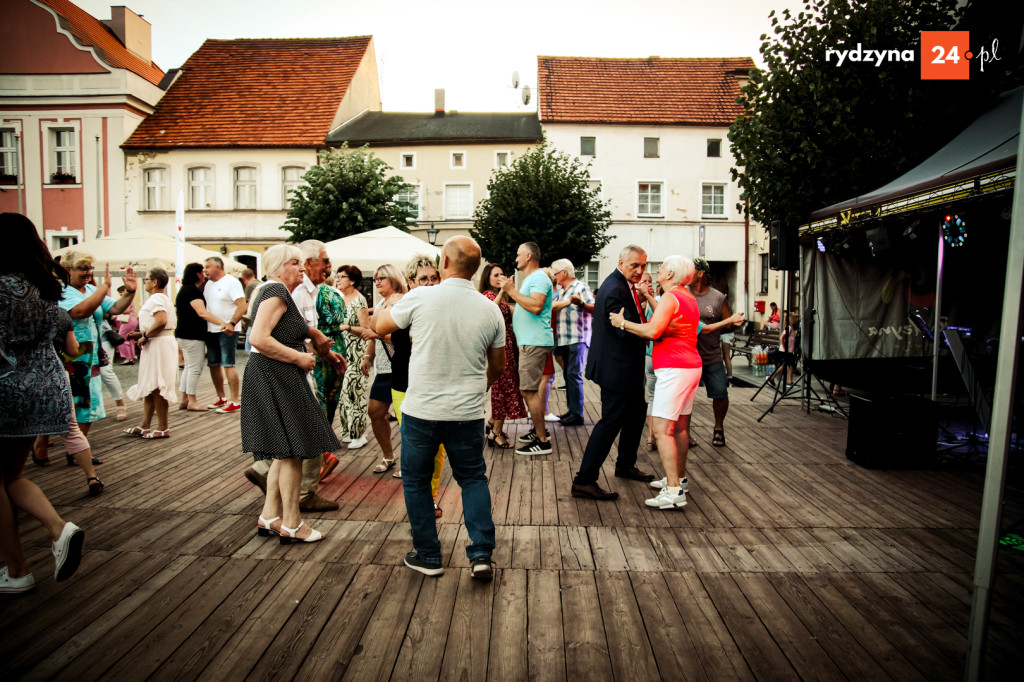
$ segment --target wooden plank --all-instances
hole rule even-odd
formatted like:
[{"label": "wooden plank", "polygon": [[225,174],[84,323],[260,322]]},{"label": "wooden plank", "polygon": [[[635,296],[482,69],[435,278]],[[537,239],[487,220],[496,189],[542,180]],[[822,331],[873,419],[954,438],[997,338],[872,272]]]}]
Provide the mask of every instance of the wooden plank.
[{"label": "wooden plank", "polygon": [[[459,569],[459,586],[453,609],[441,671],[440,679],[466,679],[470,680],[485,679],[488,668],[488,653],[490,642],[490,628],[480,626],[491,622],[492,612],[492,584],[472,580],[470,568]],[[352,677],[353,681],[363,679],[358,677]]]},{"label": "wooden plank", "polygon": [[697,571],[702,573],[707,572],[720,572],[729,571],[728,566],[722,559],[704,532],[690,528],[677,528],[675,533],[683,547],[692,561]]},{"label": "wooden plank", "polygon": [[644,528],[626,526],[617,529],[616,532],[629,568],[633,571],[659,571],[663,570],[662,564],[648,534]]},{"label": "wooden plank", "polygon": [[527,677],[528,667],[528,642],[527,638],[528,612],[527,571],[516,569],[504,569],[497,571],[492,585],[493,599],[489,654],[487,666],[487,679],[496,681],[505,680],[522,680]]},{"label": "wooden plank", "polygon": [[527,571],[528,588],[527,601],[528,616],[527,621],[528,636],[527,645],[528,678],[534,682],[563,682],[567,679],[566,670],[566,660],[563,636],[562,607],[559,571]]},{"label": "wooden plank", "polygon": [[591,549],[590,540],[586,529],[578,526],[558,527],[560,543],[561,557],[563,568],[575,570],[592,570],[596,567]]},{"label": "wooden plank", "polygon": [[795,567],[759,529],[753,528],[736,528],[731,531],[738,541],[763,570],[772,572],[795,571]]},{"label": "wooden plank", "polygon": [[645,627],[628,575],[623,572],[608,572],[598,570],[595,575],[601,613],[606,623],[605,630],[612,669],[615,679],[656,679],[659,675]]},{"label": "wooden plank", "polygon": [[451,623],[451,617],[462,572],[457,570],[448,570],[441,577],[422,580],[417,601],[402,642],[392,674],[392,680],[409,680],[414,678],[439,679],[442,662],[447,643],[447,636]]},{"label": "wooden plank", "polygon": [[661,679],[696,680],[709,679],[700,662],[699,654],[671,597],[669,589],[661,573],[629,573],[632,588],[650,640],[650,645]]},{"label": "wooden plank", "polygon": [[559,534],[559,527],[545,525],[539,527],[540,551],[540,558],[541,568],[558,570],[562,568],[562,561]]},{"label": "wooden plank", "polygon": [[541,550],[539,526],[514,526],[513,531],[513,543],[511,561],[511,568],[526,569],[534,569],[541,568]]},{"label": "wooden plank", "polygon": [[587,529],[592,554],[594,559],[594,563],[597,570],[623,571],[629,568],[622,546],[614,529],[605,527],[592,527]]},{"label": "wooden plank", "polygon": [[612,679],[612,669],[598,595],[593,572],[585,571],[562,571],[560,575],[562,615],[566,670],[572,672],[573,677],[584,680],[601,680]]}]

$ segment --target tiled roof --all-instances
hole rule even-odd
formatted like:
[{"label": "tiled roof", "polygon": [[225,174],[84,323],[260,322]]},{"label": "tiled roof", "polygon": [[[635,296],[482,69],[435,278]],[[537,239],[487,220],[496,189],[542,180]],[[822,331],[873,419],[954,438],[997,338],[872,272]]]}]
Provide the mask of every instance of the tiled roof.
[{"label": "tiled roof", "polygon": [[498,113],[467,113],[447,112],[442,115],[431,113],[399,113],[370,111],[333,131],[327,138],[327,142],[339,144],[347,140],[352,147],[368,143],[372,145],[421,144],[462,142],[471,143],[526,143],[539,142],[542,138],[541,126],[536,114]]},{"label": "tiled roof", "polygon": [[751,58],[638,58],[634,59],[538,56],[538,84],[541,122],[694,125],[722,126],[731,124],[744,110],[734,100],[739,94],[737,75],[744,75],[756,66]]},{"label": "tiled roof", "polygon": [[123,146],[127,148],[306,147],[321,147],[352,79],[371,43],[372,35],[348,38],[207,40],[182,66],[182,73],[159,102],[154,113],[140,124]]},{"label": "tiled roof", "polygon": [[101,58],[113,67],[127,69],[154,84],[159,84],[164,75],[163,71],[151,62],[144,61],[129,51],[109,28],[100,21],[68,0],[38,0],[43,4],[49,7],[61,17],[64,27],[71,32],[80,43],[95,48]]}]

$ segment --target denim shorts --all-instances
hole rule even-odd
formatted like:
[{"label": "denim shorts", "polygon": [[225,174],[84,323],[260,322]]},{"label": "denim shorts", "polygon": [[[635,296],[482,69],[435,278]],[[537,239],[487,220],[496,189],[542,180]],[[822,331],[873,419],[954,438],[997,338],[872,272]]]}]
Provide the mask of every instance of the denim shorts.
[{"label": "denim shorts", "polygon": [[223,332],[218,332],[214,333],[207,333],[206,347],[207,349],[207,364],[212,367],[219,366],[233,368],[235,365],[235,354],[237,343],[237,332],[229,336]]},{"label": "denim shorts", "polygon": [[704,365],[703,368],[701,381],[705,386],[707,397],[711,399],[728,399],[728,382],[724,362],[719,362],[709,365]]}]

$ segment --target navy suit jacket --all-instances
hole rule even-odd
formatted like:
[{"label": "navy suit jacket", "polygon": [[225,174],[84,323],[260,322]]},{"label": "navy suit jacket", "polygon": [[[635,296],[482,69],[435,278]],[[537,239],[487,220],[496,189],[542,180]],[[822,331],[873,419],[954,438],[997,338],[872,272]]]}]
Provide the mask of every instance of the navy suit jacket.
[{"label": "navy suit jacket", "polygon": [[603,389],[625,392],[643,390],[645,372],[646,340],[611,325],[609,313],[624,310],[624,316],[627,321],[642,323],[628,282],[619,270],[615,269],[604,281],[598,289],[592,321],[592,339],[585,374],[586,378],[592,380]]}]

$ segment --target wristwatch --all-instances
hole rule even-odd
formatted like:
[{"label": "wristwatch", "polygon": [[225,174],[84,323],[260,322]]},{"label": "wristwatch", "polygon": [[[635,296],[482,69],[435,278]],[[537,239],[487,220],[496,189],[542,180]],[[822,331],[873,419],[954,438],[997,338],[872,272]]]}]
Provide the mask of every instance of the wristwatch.
[{"label": "wristwatch", "polygon": [[619,328],[620,330],[624,330],[625,328],[625,320],[624,320],[620,323]]}]

